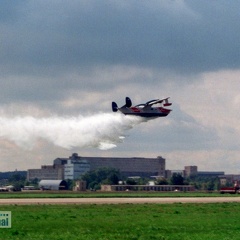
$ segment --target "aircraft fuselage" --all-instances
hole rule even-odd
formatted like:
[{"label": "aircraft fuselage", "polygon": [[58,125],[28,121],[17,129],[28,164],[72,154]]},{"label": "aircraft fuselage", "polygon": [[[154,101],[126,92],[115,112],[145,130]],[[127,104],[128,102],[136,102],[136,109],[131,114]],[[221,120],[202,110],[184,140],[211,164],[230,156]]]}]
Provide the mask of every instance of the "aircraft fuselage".
[{"label": "aircraft fuselage", "polygon": [[[148,102],[144,104],[140,104],[135,106],[132,106],[132,103],[130,98],[128,97],[126,97],[126,101],[125,105],[119,108],[115,102],[112,102],[112,108],[113,112],[121,111],[123,114],[127,115],[131,115],[143,117],[148,118],[165,117],[172,111],[169,109],[163,107],[165,106],[171,106],[171,102],[170,104],[168,101],[169,98],[161,99],[157,99],[149,101]],[[154,107],[152,106],[156,104],[160,104],[160,106],[156,107]]]},{"label": "aircraft fuselage", "polygon": [[171,110],[161,107],[152,108],[145,110],[142,109],[137,107],[133,107],[129,108],[119,108],[119,111],[126,115],[133,115],[143,117],[166,117],[171,111]]}]

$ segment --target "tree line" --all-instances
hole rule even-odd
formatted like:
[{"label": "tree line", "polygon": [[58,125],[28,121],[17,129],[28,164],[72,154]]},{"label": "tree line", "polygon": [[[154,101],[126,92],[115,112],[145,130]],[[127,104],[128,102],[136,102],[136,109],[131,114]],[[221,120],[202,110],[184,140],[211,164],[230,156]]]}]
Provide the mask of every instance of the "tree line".
[{"label": "tree line", "polygon": [[[130,185],[145,185],[152,181],[157,185],[193,185],[196,190],[211,191],[220,189],[220,185],[218,177],[201,177],[196,175],[185,178],[180,174],[174,173],[169,179],[163,178],[159,178],[155,180],[148,178],[124,178],[121,174],[119,170],[112,168],[100,168],[95,170],[89,171],[81,176],[80,180],[86,181],[87,185],[87,189],[94,190],[99,190],[102,184],[109,185],[118,185],[121,181],[121,184]],[[19,190],[23,187],[27,185],[33,185],[38,187],[38,179],[34,179],[34,180],[30,182],[26,180],[26,171],[20,172],[14,172],[0,173],[0,185],[4,185],[6,184],[14,186],[15,190]],[[72,180],[67,180],[68,185],[68,189],[72,189],[76,182]]]},{"label": "tree line", "polygon": [[[102,184],[116,185],[119,184],[120,179],[122,184],[131,185],[145,185],[149,183],[149,181],[153,181],[153,179],[147,178],[123,178],[118,170],[111,168],[102,168],[96,170],[90,171],[83,175],[80,179],[87,182],[87,188],[89,189],[96,190],[100,189]],[[196,190],[201,190],[208,191],[219,190],[220,186],[218,177],[201,177],[196,175],[185,178],[180,174],[174,173],[170,179],[162,178],[157,179],[154,181],[156,185],[193,185]]]}]

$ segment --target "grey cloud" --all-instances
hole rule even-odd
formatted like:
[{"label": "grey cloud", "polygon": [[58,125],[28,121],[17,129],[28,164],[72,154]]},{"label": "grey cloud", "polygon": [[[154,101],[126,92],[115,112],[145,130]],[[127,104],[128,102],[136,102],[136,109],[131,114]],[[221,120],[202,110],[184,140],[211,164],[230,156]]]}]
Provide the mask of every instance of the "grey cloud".
[{"label": "grey cloud", "polygon": [[[96,91],[100,92],[113,90],[123,86],[137,88],[136,83],[142,87],[147,83],[152,84],[166,81],[183,82],[195,81],[197,73],[224,68],[239,68],[240,60],[238,52],[239,46],[239,16],[237,10],[240,4],[234,1],[230,7],[220,0],[216,5],[208,2],[201,3],[194,1],[151,1],[151,5],[148,1],[70,1],[17,1],[17,4],[9,3],[1,7],[10,13],[1,16],[0,21],[1,36],[0,75],[0,102],[19,101],[34,101],[38,102],[55,101],[65,98],[77,90],[81,93],[85,91],[91,92]],[[122,75],[131,68],[137,73],[131,74],[123,80]],[[149,73],[144,73],[144,69],[148,69]]]},{"label": "grey cloud", "polygon": [[16,0],[14,3],[10,1],[3,1],[1,2],[0,15],[0,22],[6,24],[10,24],[14,22],[18,19],[20,12],[19,14],[19,9],[20,9],[26,4],[22,1]]},{"label": "grey cloud", "polygon": [[169,69],[182,72],[197,72],[213,70],[221,68],[239,68],[240,60],[238,52],[240,32],[238,11],[240,5],[237,1],[230,4],[225,4],[221,0],[214,4],[208,2],[184,1],[170,1],[160,3],[156,1],[149,2],[141,1],[122,2],[116,1],[75,1],[68,3],[64,1],[57,2],[53,1],[44,2],[40,1],[26,2],[21,8],[17,21],[7,25],[1,24],[5,34],[2,38],[4,59],[1,60],[6,63],[4,69],[11,66],[13,70],[28,73],[47,74],[52,71],[57,72],[70,71],[77,68],[90,70],[93,66],[110,65],[128,65],[150,67],[160,69]]}]

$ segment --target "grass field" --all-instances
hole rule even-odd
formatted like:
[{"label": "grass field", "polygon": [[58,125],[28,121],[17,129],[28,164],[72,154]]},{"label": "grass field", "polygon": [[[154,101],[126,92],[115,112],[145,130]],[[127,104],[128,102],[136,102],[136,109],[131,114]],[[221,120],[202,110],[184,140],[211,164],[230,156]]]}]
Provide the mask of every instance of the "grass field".
[{"label": "grass field", "polygon": [[0,229],[0,240],[10,239],[45,240],[66,240],[70,239],[89,240],[148,240],[152,239],[165,240],[188,240],[192,239],[197,240],[203,239],[212,240],[234,240],[240,239],[240,224],[239,219],[240,205],[236,203],[217,203],[213,204],[137,204],[101,205],[46,205],[10,206],[0,206],[0,210],[8,211],[12,211],[12,228],[6,229]]},{"label": "grass field", "polygon": [[30,192],[0,192],[0,198],[75,198],[104,197],[104,198],[109,197],[164,197],[214,197],[227,196],[236,197],[240,197],[240,195],[238,194],[223,194],[223,195],[218,192],[207,193],[203,192],[78,192],[68,191],[64,192],[60,191],[53,192],[47,191],[34,192],[28,191]]}]

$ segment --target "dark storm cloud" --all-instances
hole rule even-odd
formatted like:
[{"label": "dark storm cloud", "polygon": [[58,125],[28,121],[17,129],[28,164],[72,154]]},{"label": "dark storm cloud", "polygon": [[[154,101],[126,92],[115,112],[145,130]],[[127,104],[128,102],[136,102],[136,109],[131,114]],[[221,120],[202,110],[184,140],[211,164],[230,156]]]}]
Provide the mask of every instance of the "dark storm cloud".
[{"label": "dark storm cloud", "polygon": [[226,68],[231,69],[238,68],[240,64],[239,45],[240,31],[238,10],[240,5],[236,0],[227,5],[224,1],[213,2],[181,1],[81,1],[55,1],[27,1],[5,2],[1,7],[0,27],[1,31],[0,60],[0,94],[1,102],[18,101],[46,101],[63,99],[77,89],[81,91],[104,91],[115,88],[117,89],[119,84],[123,85],[121,78],[131,68],[139,70],[148,69],[152,71],[150,75],[142,75],[141,71],[136,74],[129,74],[124,81],[130,83],[145,85],[147,78],[150,83],[167,79],[164,75],[177,73],[180,79],[172,78],[176,82],[182,82],[185,74],[192,82],[196,73]]},{"label": "dark storm cloud", "polygon": [[[20,6],[13,6],[13,12],[18,12],[13,17],[13,21],[7,23],[1,18],[1,27],[4,34],[1,38],[2,46],[2,59],[4,70],[11,68],[22,74],[46,74],[50,72],[70,71],[74,69],[90,69],[95,66],[108,65],[131,65],[149,67],[161,69],[170,69],[174,71],[195,72],[214,70],[221,68],[239,68],[240,61],[238,50],[240,46],[239,40],[240,34],[239,18],[238,10],[240,6],[240,2],[232,1],[230,5],[222,1],[213,2],[181,1],[73,1],[69,2],[63,1],[29,1]],[[7,9],[11,8],[8,3]]]}]

